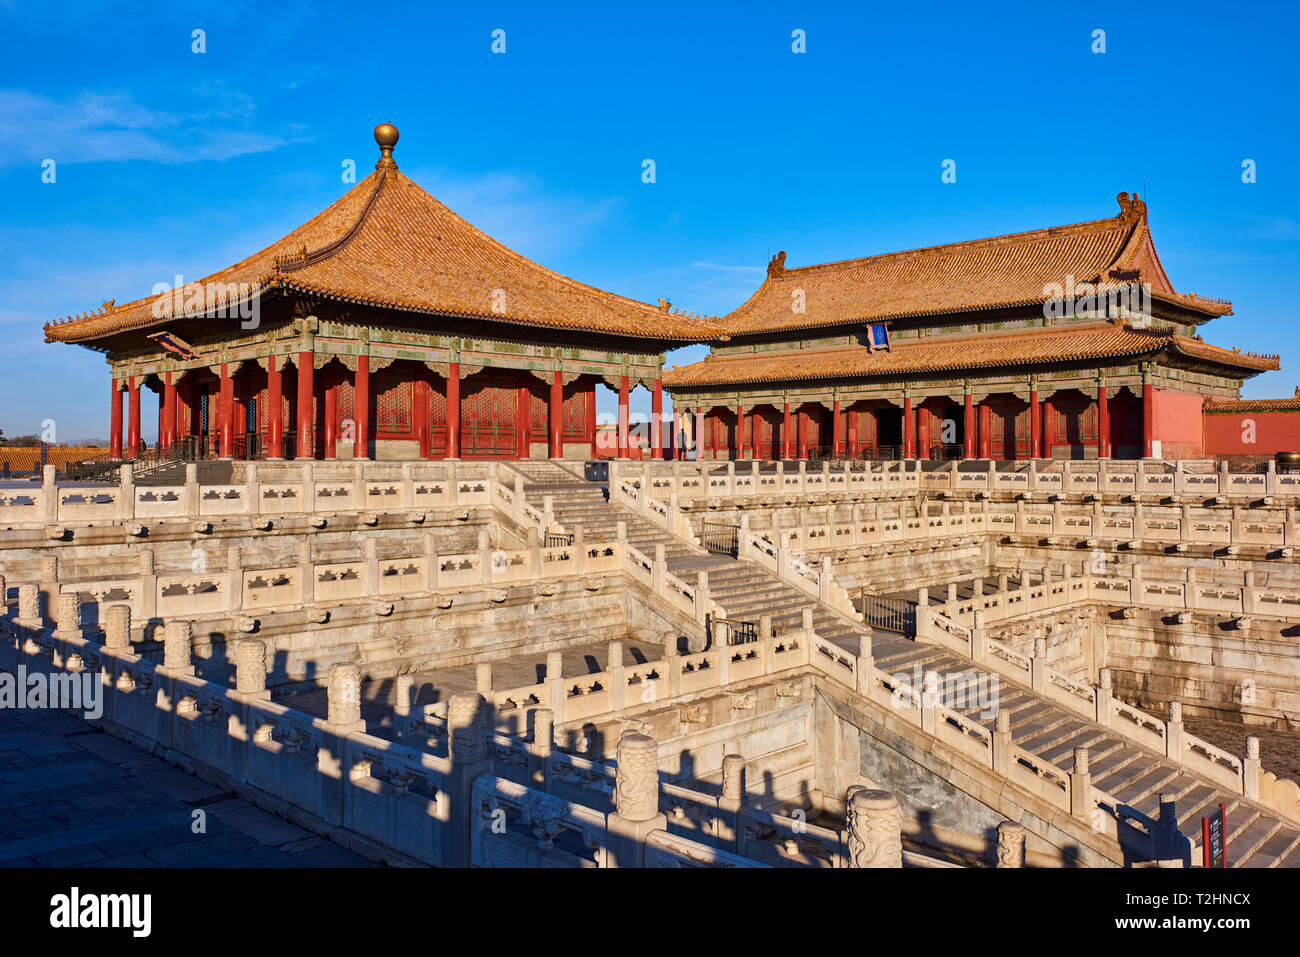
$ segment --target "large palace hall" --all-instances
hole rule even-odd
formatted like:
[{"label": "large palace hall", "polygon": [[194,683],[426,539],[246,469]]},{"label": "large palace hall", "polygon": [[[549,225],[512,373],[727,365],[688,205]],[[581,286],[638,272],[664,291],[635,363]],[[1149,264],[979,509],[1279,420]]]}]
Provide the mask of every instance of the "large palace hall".
[{"label": "large palace hall", "polygon": [[[316,217],[266,248],[204,280],[45,325],[46,339],[102,351],[110,367],[110,456],[130,459],[142,450],[141,392],[158,394],[158,450],[165,456],[264,459],[488,459],[621,457],[778,458],[1189,458],[1250,449],[1214,448],[1220,434],[1233,435],[1243,381],[1278,366],[1278,358],[1208,344],[1201,335],[1207,322],[1231,313],[1231,303],[1176,290],[1160,263],[1141,198],[1120,192],[1115,216],[1082,223],[818,265],[787,266],[785,251],[773,257],[761,286],[729,315],[699,316],[602,291],[536,264],[474,228],[400,172],[393,157],[398,131],[385,123],[374,130],[381,154],[373,172]],[[602,384],[618,392],[617,439],[604,451],[597,440],[596,387]],[[652,395],[651,427],[642,441],[630,425],[629,392],[640,385]],[[703,343],[712,351],[701,363],[665,369],[667,350]],[[1296,402],[1252,411],[1283,416],[1274,444],[1291,442]]]}]

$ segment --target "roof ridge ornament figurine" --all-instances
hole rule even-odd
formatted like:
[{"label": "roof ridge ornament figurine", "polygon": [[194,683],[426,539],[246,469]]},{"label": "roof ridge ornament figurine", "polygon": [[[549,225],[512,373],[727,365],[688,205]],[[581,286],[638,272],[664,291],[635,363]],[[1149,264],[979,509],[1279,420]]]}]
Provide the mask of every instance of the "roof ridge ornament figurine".
[{"label": "roof ridge ornament figurine", "polygon": [[1134,192],[1131,198],[1128,192],[1121,192],[1116,196],[1120,207],[1120,220],[1126,224],[1135,224],[1146,217],[1146,203],[1139,199],[1138,193]]},{"label": "roof ridge ornament figurine", "polygon": [[772,256],[768,266],[767,274],[769,278],[777,278],[785,274],[785,267],[786,251],[783,250]]}]

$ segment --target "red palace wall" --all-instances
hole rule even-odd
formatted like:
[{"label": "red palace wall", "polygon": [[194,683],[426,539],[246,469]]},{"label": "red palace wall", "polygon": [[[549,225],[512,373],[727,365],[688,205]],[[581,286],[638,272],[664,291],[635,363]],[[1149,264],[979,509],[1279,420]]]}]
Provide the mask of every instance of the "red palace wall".
[{"label": "red palace wall", "polygon": [[[1262,455],[1271,456],[1281,451],[1300,451],[1300,410],[1257,411],[1208,414],[1204,416],[1206,456],[1230,455]],[[1245,441],[1250,437],[1247,424],[1253,424],[1254,442]]]},{"label": "red palace wall", "polygon": [[1203,456],[1203,425],[1202,407],[1204,399],[1202,395],[1152,388],[1155,398],[1153,438],[1161,442],[1160,457],[1166,459],[1199,458]]}]

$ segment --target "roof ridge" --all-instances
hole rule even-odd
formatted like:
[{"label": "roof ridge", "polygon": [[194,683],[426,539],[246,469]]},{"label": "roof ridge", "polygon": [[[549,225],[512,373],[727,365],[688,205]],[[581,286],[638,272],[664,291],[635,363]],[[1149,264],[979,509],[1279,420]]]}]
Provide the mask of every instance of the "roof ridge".
[{"label": "roof ridge", "polygon": [[[616,301],[635,305],[658,312],[663,311],[659,306],[619,294],[582,282],[548,267],[515,250],[477,227],[438,199],[413,180],[398,172],[399,176],[404,183],[414,189],[419,196],[438,207],[456,222],[487,243],[571,288]],[[718,320],[718,316],[701,316],[695,320],[710,325]],[[685,311],[678,310],[671,313],[679,318],[687,318]]]},{"label": "roof ridge", "polygon": [[986,248],[1089,232],[1104,225],[1117,226],[1123,225],[1123,213],[1114,217],[1011,233],[877,254],[855,258],[795,267],[783,267],[777,278],[795,273],[806,274],[852,267],[869,263],[896,261],[953,251]]},{"label": "roof ridge", "polygon": [[293,271],[325,260],[341,251],[349,245],[362,228],[388,178],[387,174],[379,173],[374,188],[360,212],[356,221],[343,235],[331,243],[309,252],[304,242],[301,254],[296,256],[291,254],[278,255],[273,258],[273,271],[277,273]]}]

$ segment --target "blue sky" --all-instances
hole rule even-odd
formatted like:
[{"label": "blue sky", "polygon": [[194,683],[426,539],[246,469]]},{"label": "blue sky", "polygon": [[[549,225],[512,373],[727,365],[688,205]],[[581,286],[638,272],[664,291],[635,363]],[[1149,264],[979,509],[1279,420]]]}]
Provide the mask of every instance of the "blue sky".
[{"label": "blue sky", "polygon": [[[1246,384],[1247,396],[1290,395],[1297,381],[1292,289],[1300,264],[1300,188],[1292,166],[1297,152],[1294,6],[1203,4],[734,4],[170,4],[153,9],[106,3],[55,4],[0,0],[0,424],[10,436],[55,420],[59,441],[107,435],[108,369],[101,355],[43,341],[43,321],[139,297],[178,272],[197,280],[283,235],[342,194],[341,163],[352,158],[363,173],[374,164],[373,125],[390,120],[402,130],[396,157],[403,171],[472,222],[529,257],[593,285],[652,302],[660,296],[689,311],[722,314],[740,304],[761,281],[769,255],[784,248],[792,266],[1111,216],[1119,190],[1144,192],[1159,253],[1177,289],[1233,300],[1235,312],[1205,329],[1208,342],[1281,354],[1283,369]],[[943,160],[957,161],[957,183],[941,183]],[[1257,182],[1241,182],[1244,159],[1256,161]],[[491,53],[494,29],[505,30],[506,53]],[[806,54],[790,50],[795,29],[806,31]],[[640,181],[646,158],[656,161],[656,183]],[[44,159],[55,160],[56,182],[41,182]],[[205,30],[206,53],[191,52],[195,29]],[[1091,52],[1097,29],[1105,30],[1106,53]],[[670,355],[670,362],[693,361],[699,348]]]}]

